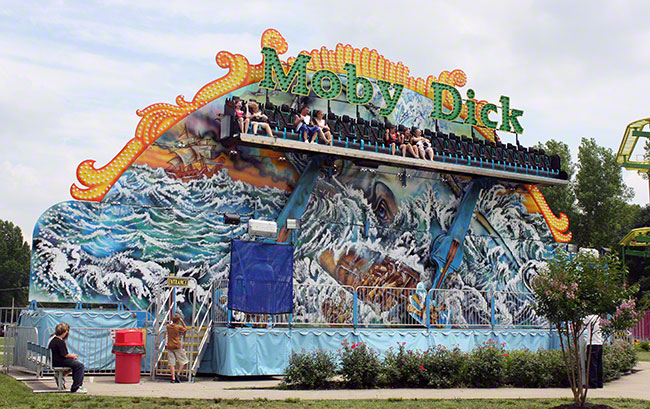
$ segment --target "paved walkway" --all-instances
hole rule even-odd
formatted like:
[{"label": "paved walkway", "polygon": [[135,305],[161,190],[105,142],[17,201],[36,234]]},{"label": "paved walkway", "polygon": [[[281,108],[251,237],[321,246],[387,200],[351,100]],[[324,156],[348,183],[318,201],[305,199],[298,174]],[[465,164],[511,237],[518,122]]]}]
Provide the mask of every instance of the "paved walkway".
[{"label": "paved walkway", "polygon": [[[272,400],[283,400],[289,398],[299,398],[303,400],[326,399],[385,399],[389,398],[418,399],[482,399],[551,398],[573,398],[570,389],[551,388],[543,389],[511,388],[479,389],[401,389],[337,390],[311,391],[258,389],[276,386],[280,383],[280,378],[266,378],[259,380],[213,380],[209,378],[200,378],[194,383],[172,384],[168,381],[150,381],[148,377],[143,377],[139,384],[115,384],[113,376],[88,376],[84,384],[90,395],[154,397],[211,399],[247,399],[264,398]],[[588,397],[593,398],[630,398],[650,400],[650,362],[639,362],[635,372],[607,384],[603,389],[590,391]],[[34,389],[42,389],[47,385],[54,388],[53,381],[26,383]]]}]

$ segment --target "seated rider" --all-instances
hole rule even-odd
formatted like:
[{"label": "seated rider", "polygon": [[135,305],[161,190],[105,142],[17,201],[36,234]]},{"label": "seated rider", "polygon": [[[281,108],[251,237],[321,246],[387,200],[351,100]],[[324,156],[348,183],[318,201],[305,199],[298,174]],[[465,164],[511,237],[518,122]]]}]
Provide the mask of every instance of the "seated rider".
[{"label": "seated rider", "polygon": [[319,127],[319,132],[322,138],[325,143],[331,146],[332,144],[332,136],[331,131],[324,117],[324,112],[321,110],[317,110],[315,113],[314,124]]},{"label": "seated rider", "polygon": [[[52,365],[55,367],[69,367],[72,371],[73,383],[70,390],[73,393],[87,393],[86,389],[82,387],[84,376],[84,364],[78,360],[78,355],[69,353],[67,348],[66,341],[69,335],[69,325],[65,323],[60,323],[55,328],[55,332],[54,336],[50,342],[48,347],[52,352]],[[65,388],[65,383],[62,387]]]},{"label": "seated rider", "polygon": [[[309,106],[304,105],[294,119],[294,124],[295,128],[299,135],[303,137],[305,142],[309,143],[313,143],[316,138],[317,134],[321,129],[317,126],[312,125],[311,120],[309,113]],[[311,140],[307,139],[311,136]]]},{"label": "seated rider", "polygon": [[241,133],[246,133],[250,122],[250,120],[243,109],[244,104],[240,98],[235,97],[235,111],[240,129]]},{"label": "seated rider", "polygon": [[401,145],[402,141],[402,136],[397,131],[396,126],[390,125],[386,130],[386,134],[385,138],[386,144],[390,144],[391,150],[391,154],[395,154],[397,144]]},{"label": "seated rider", "polygon": [[273,137],[273,133],[271,128],[268,122],[268,117],[260,111],[259,106],[255,101],[251,101],[247,106],[247,111],[250,105],[250,110],[248,115],[252,124],[252,130],[253,134],[257,133],[258,126],[260,126],[267,131],[268,136]]},{"label": "seated rider", "polygon": [[407,150],[414,158],[419,158],[419,153],[411,139],[412,139],[411,132],[408,128],[404,132],[402,141],[400,149],[404,158]]},{"label": "seated rider", "polygon": [[423,135],[421,129],[416,129],[414,137],[412,139],[416,144],[416,148],[418,149],[421,159],[426,159],[428,155],[430,160],[433,160],[434,154],[432,147],[431,142],[427,137]]}]

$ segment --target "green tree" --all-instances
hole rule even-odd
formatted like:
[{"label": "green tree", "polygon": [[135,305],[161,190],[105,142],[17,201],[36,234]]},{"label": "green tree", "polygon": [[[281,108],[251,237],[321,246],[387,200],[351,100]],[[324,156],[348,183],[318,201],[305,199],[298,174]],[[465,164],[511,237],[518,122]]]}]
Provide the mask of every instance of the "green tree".
[{"label": "green tree", "polygon": [[567,215],[572,226],[577,212],[577,206],[573,183],[576,167],[572,160],[569,146],[563,142],[554,140],[550,140],[544,143],[538,143],[535,148],[544,150],[547,155],[559,155],[561,160],[561,169],[567,172],[570,183],[565,186],[541,186],[540,189],[551,209],[557,214],[561,212]]},{"label": "green tree", "polygon": [[578,168],[574,188],[578,206],[578,216],[572,226],[575,243],[581,247],[612,247],[617,246],[618,241],[626,234],[640,210],[639,206],[627,204],[633,195],[632,189],[626,186],[623,180],[622,167],[616,162],[615,155],[611,149],[599,146],[593,138],[582,138],[578,156]]},{"label": "green tree", "polygon": [[27,305],[28,297],[27,287],[29,284],[30,262],[30,247],[24,240],[20,228],[9,221],[0,220],[0,306],[11,306],[13,297],[17,306]]},{"label": "green tree", "polygon": [[589,315],[594,314],[604,317],[610,314],[610,319],[606,328],[618,330],[634,325],[638,315],[632,312],[636,305],[630,300],[637,288],[624,286],[625,268],[615,256],[607,255],[600,257],[585,253],[579,253],[574,256],[560,251],[554,259],[550,260],[547,266],[533,282],[535,301],[534,307],[537,313],[546,317],[558,331],[564,363],[576,405],[584,406],[589,386],[584,387],[582,382],[584,369],[580,362],[580,348],[581,338],[586,328],[583,319]]}]

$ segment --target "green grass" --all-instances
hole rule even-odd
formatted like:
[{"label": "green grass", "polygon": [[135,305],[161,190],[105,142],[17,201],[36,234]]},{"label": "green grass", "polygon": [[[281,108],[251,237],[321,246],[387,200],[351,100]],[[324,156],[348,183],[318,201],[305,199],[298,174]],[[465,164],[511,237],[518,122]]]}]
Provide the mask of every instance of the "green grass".
[{"label": "green grass", "polygon": [[[372,409],[431,408],[450,409],[454,408],[473,409],[495,408],[524,409],[547,408],[568,402],[570,400],[548,399],[496,400],[415,400],[399,399],[377,400],[339,400],[309,401],[289,398],[283,401],[271,401],[264,399],[257,399],[252,401],[215,399],[211,400],[187,399],[116,397],[63,394],[34,394],[24,385],[5,375],[0,375],[0,408],[44,408],[90,408],[97,409],[104,408],[149,409],[164,407],[190,409],[225,408],[311,408],[315,409],[326,408],[330,409],[361,408]],[[625,409],[650,408],[650,401],[627,399],[597,399],[589,402],[609,405],[615,408]]]},{"label": "green grass", "polygon": [[639,361],[650,361],[650,351],[646,351],[642,349],[639,345],[636,345],[635,348],[636,354],[637,352],[637,357]]},{"label": "green grass", "polygon": [[637,356],[639,361],[650,361],[650,351],[637,350]]}]

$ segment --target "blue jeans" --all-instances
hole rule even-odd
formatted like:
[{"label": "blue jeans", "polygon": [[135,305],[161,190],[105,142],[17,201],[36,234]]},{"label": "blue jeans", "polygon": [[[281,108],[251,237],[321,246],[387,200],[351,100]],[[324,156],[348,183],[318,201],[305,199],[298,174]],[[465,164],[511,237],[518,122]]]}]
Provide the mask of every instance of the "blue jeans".
[{"label": "blue jeans", "polygon": [[71,368],[72,370],[73,383],[71,388],[71,392],[75,392],[82,386],[83,382],[85,369],[84,364],[77,360],[70,358],[66,358],[63,362],[62,366]]},{"label": "blue jeans", "polygon": [[315,126],[310,126],[306,124],[303,123],[299,129],[299,133],[301,136],[303,132],[304,132],[310,137],[314,136],[318,131],[319,127]]}]

